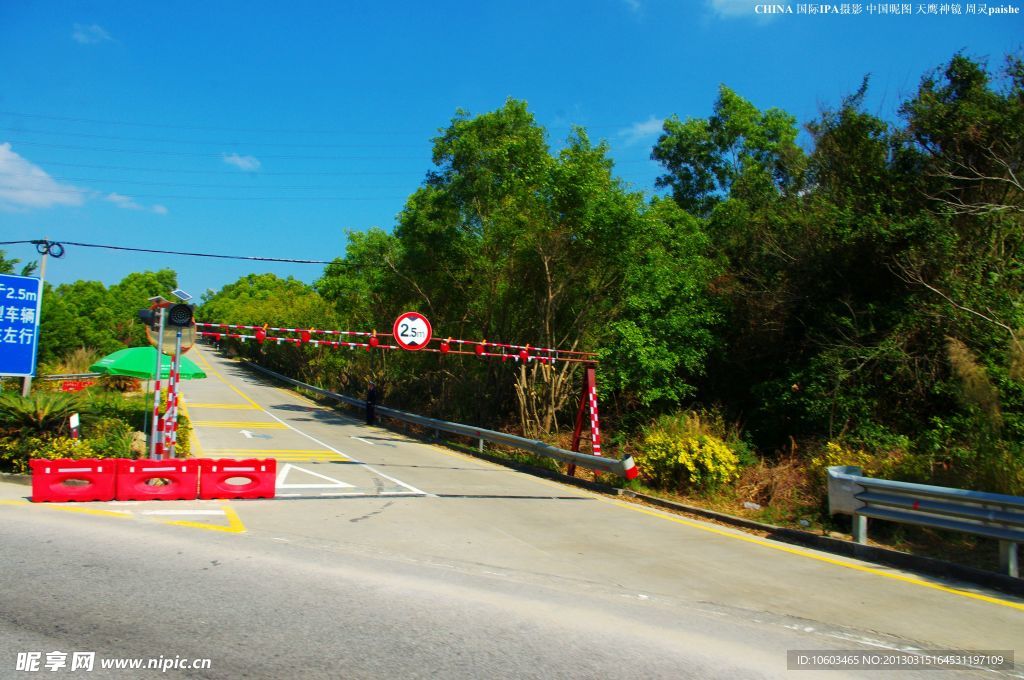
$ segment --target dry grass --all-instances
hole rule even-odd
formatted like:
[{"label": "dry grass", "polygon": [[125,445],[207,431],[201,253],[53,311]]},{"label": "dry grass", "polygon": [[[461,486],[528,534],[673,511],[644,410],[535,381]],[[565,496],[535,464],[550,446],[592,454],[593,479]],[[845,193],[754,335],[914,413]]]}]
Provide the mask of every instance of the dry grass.
[{"label": "dry grass", "polygon": [[817,502],[809,476],[806,462],[793,455],[789,455],[776,462],[769,463],[762,459],[756,464],[743,469],[735,485],[737,497],[742,501],[748,501],[774,510],[781,513],[798,512]]},{"label": "dry grass", "polygon": [[100,353],[90,348],[80,347],[67,354],[54,364],[48,367],[46,372],[54,374],[73,374],[89,372],[89,367],[101,357]]}]

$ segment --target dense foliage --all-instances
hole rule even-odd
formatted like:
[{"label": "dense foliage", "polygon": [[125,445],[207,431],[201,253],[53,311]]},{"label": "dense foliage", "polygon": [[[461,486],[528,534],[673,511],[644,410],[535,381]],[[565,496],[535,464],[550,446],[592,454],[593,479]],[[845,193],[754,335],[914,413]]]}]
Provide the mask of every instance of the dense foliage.
[{"label": "dense foliage", "polygon": [[[607,147],[577,128],[555,151],[523,102],[511,100],[495,111],[476,116],[460,111],[433,141],[433,168],[407,202],[392,233],[379,229],[347,234],[347,247],[313,286],[271,275],[250,275],[205,298],[199,315],[214,322],[386,331],[401,310],[425,312],[441,336],[597,351],[603,415],[622,443],[648,441],[648,479],[674,486],[732,481],[752,444],[765,460],[785,451],[785,469],[856,461],[895,477],[1024,494],[1024,64],[1012,57],[1000,69],[958,54],[923,79],[892,122],[871,114],[863,106],[870,82],[801,128],[791,115],[776,109],[762,110],[723,86],[708,118],[668,119],[651,155],[665,170],[657,182],[669,195],[648,199],[616,178]],[[233,342],[229,349],[320,385],[360,392],[371,377],[383,387],[385,402],[456,420],[515,428],[532,436],[552,435],[572,424],[578,365],[484,361],[469,357]],[[134,275],[109,290],[89,281],[59,287],[44,297],[44,357],[57,358],[82,344],[105,352],[137,337],[139,298],[168,290],[173,272]],[[745,442],[720,431],[695,433],[652,422],[702,403],[743,427]]]}]

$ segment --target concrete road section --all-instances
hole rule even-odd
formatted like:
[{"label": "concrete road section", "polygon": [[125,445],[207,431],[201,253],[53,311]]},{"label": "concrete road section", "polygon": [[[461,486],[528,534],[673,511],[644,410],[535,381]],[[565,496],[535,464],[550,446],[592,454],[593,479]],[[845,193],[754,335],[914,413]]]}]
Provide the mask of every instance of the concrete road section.
[{"label": "concrete road section", "polygon": [[[166,653],[221,654],[222,668],[196,677],[280,677],[282,667],[316,677],[777,677],[788,675],[787,650],[856,650],[895,653],[917,650],[1007,650],[1024,659],[1024,601],[1000,594],[783,544],[536,478],[375,427],[309,402],[205,348],[192,354],[211,377],[183,384],[201,455],[278,458],[278,499],[254,501],[52,505],[26,503],[26,487],[0,483],[0,535],[7,548],[0,557],[0,650],[12,644],[65,644],[80,632],[113,650],[139,649],[143,639],[164,640]],[[155,612],[145,599],[105,600],[115,581],[162,604]],[[799,677],[878,677],[878,671],[791,671]],[[1017,670],[954,670],[956,677],[1024,677]],[[70,586],[70,574],[80,569],[100,585],[95,593]],[[22,586],[35,574],[48,574],[52,597]],[[933,672],[902,668],[899,677],[934,677]],[[264,664],[237,676],[248,657]],[[60,620],[59,629],[32,622],[38,617]]]}]

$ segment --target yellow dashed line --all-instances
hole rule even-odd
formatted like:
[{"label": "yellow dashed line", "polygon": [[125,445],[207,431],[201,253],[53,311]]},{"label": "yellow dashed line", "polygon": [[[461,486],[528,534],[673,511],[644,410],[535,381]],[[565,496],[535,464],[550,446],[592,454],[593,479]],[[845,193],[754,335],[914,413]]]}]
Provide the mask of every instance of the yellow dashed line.
[{"label": "yellow dashed line", "polygon": [[209,403],[193,403],[189,405],[194,409],[198,408],[203,409],[216,409],[239,410],[255,410],[254,406],[247,404],[231,404]]},{"label": "yellow dashed line", "polygon": [[287,429],[287,426],[278,422],[256,422],[234,421],[192,421],[193,427],[237,428],[244,429]]},{"label": "yellow dashed line", "polygon": [[326,461],[343,462],[351,459],[327,450],[268,450],[246,449],[219,449],[206,452],[213,455],[232,457],[243,457],[261,459],[272,458],[289,461]]},{"label": "yellow dashed line", "polygon": [[[190,433],[191,437],[190,440],[192,457],[204,457],[203,450],[198,434],[197,430],[193,427]],[[182,395],[181,403],[182,413],[188,419],[190,423],[194,425],[188,409],[187,399]]]},{"label": "yellow dashed line", "polygon": [[285,450],[281,449],[210,449],[209,453],[228,454],[321,454],[335,456],[333,452],[321,449],[314,450],[292,449]]}]

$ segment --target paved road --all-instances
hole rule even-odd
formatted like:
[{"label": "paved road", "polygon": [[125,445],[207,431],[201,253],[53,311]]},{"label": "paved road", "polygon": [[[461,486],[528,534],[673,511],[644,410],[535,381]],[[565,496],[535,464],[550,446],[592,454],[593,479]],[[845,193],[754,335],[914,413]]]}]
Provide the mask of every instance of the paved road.
[{"label": "paved road", "polygon": [[[181,677],[621,677],[778,677],[786,674],[788,649],[1003,649],[1024,654],[1024,603],[1014,598],[781,544],[542,480],[364,424],[316,405],[202,349],[193,357],[208,368],[209,379],[183,384],[201,455],[279,459],[278,499],[256,501],[54,505],[28,505],[25,486],[0,485],[0,677],[27,677],[13,671],[17,651],[91,650],[108,657],[211,658],[211,671],[169,671]],[[962,671],[957,676],[1024,677],[1024,673]]]}]

